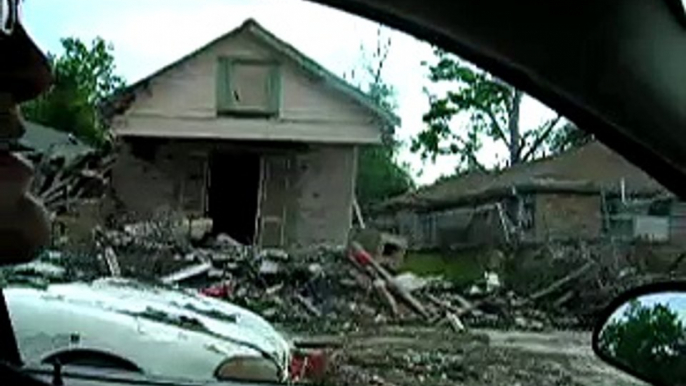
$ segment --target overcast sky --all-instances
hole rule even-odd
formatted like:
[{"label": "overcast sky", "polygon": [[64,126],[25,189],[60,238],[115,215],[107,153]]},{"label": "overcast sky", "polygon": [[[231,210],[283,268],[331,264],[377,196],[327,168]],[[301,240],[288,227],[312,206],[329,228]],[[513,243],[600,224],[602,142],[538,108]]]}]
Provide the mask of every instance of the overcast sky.
[{"label": "overcast sky", "polygon": [[[114,44],[117,70],[129,82],[133,82],[176,60],[217,37],[237,27],[247,18],[254,18],[266,28],[336,74],[348,73],[360,62],[360,45],[372,50],[376,44],[377,23],[322,6],[301,0],[28,0],[24,2],[23,18],[26,28],[44,51],[61,52],[59,38],[73,36],[89,41],[97,35]],[[406,142],[422,128],[421,116],[429,107],[423,88],[431,84],[426,80],[426,69],[420,65],[423,60],[433,60],[431,46],[401,32],[385,29],[385,36],[391,37],[392,45],[383,77],[396,88],[399,108],[397,112],[403,123],[398,132],[400,139]],[[429,183],[443,174],[451,174],[455,166],[455,159],[448,157],[439,158],[436,163],[424,162],[405,148],[401,153],[400,159],[409,163],[418,182]],[[525,125],[533,125],[549,117],[551,113],[533,100],[527,100],[523,108],[522,120]]]}]

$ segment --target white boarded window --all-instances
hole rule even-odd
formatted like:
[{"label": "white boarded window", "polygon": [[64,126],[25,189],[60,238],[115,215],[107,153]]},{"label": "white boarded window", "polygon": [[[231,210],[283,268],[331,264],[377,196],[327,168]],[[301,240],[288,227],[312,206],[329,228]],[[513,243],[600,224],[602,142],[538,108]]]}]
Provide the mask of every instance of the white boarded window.
[{"label": "white boarded window", "polygon": [[217,106],[219,114],[232,115],[265,116],[273,116],[278,114],[281,98],[281,83],[279,67],[278,63],[271,61],[249,59],[221,58],[218,63],[217,80]]}]

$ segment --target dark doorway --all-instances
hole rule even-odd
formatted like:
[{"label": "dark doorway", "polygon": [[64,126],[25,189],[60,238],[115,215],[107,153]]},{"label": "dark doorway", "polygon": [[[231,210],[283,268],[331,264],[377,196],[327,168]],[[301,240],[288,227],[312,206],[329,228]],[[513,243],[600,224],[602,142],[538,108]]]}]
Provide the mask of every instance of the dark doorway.
[{"label": "dark doorway", "polygon": [[213,233],[217,234],[224,233],[241,243],[249,245],[253,244],[255,237],[260,177],[260,158],[259,154],[241,153],[217,153],[212,155],[210,162],[209,197],[209,215],[213,222]]}]

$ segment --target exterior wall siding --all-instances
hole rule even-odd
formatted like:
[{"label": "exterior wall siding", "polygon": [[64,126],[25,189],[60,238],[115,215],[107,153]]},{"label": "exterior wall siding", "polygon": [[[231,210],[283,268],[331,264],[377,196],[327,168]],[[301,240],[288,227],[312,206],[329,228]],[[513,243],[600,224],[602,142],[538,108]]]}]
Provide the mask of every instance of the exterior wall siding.
[{"label": "exterior wall siding", "polygon": [[277,119],[238,119],[225,116],[217,116],[217,76],[220,56],[262,60],[280,60],[247,34],[235,36],[216,42],[211,48],[151,79],[147,87],[138,93],[133,104],[124,116],[117,117],[113,124],[115,131],[121,135],[167,136],[172,135],[206,138],[213,137],[244,139],[289,140],[303,140],[312,142],[373,143],[380,141],[380,129],[369,111],[336,91],[327,89],[321,80],[314,79],[294,64],[285,63],[280,66],[281,102]]}]

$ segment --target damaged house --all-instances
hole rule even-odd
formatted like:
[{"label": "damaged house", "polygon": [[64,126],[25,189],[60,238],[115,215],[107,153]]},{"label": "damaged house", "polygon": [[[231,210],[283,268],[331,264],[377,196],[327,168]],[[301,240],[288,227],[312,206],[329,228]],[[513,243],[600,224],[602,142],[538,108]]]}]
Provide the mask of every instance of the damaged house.
[{"label": "damaged house", "polygon": [[598,142],[592,142],[584,146],[547,158],[515,166],[496,173],[472,172],[462,176],[445,180],[419,190],[389,200],[376,208],[375,226],[407,236],[409,244],[415,248],[453,247],[516,242],[541,242],[549,240],[580,239],[590,240],[605,237],[628,239],[648,239],[661,242],[682,240],[686,230],[686,207],[657,182],[617,154]]},{"label": "damaged house", "polygon": [[380,143],[383,130],[399,123],[398,118],[377,106],[365,95],[266,30],[253,20],[247,20],[243,25],[129,87],[110,102],[107,108],[112,127],[121,144],[118,160],[112,171],[112,183],[115,194],[129,212],[144,219],[163,211],[181,212],[190,217],[208,217],[212,219],[214,233],[225,233],[242,243],[274,248],[321,243],[345,243],[351,228],[358,146]]}]

